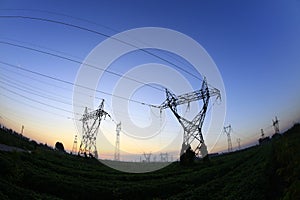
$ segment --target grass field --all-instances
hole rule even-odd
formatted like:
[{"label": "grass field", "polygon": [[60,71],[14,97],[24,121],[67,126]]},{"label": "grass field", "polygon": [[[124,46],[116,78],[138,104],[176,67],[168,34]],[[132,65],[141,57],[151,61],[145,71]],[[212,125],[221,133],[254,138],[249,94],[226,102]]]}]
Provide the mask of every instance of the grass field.
[{"label": "grass field", "polygon": [[244,150],[211,158],[209,162],[198,162],[191,166],[182,166],[176,162],[158,171],[142,174],[132,174],[119,172],[107,167],[96,160],[79,157],[57,152],[7,131],[1,129],[0,138],[0,143],[22,148],[30,151],[32,153],[22,152],[0,152],[0,199],[300,199],[300,127],[298,123],[279,138],[273,140],[266,144],[249,148]]}]

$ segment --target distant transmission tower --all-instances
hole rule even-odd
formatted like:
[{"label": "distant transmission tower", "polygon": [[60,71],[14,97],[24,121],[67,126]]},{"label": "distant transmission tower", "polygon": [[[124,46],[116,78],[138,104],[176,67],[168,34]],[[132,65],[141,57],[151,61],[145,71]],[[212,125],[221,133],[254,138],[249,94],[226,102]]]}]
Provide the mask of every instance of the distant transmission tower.
[{"label": "distant transmission tower", "polygon": [[265,135],[264,132],[263,128],[262,130],[261,128],[261,138],[263,139]]},{"label": "distant transmission tower", "polygon": [[24,131],[24,125],[22,125],[21,130],[21,135],[23,135]]},{"label": "distant transmission tower", "polygon": [[168,162],[168,153],[160,153],[160,157],[161,157],[160,161],[163,162]]},{"label": "distant transmission tower", "polygon": [[275,120],[271,120],[273,121],[273,125],[275,132],[275,134],[279,134],[279,122],[277,118],[277,117],[276,115]]},{"label": "distant transmission tower", "polygon": [[82,129],[82,138],[78,154],[83,155],[87,157],[93,157],[98,158],[98,154],[96,144],[96,139],[98,131],[102,118],[105,118],[108,114],[107,112],[103,110],[104,106],[104,100],[102,100],[101,104],[100,104],[98,109],[94,111],[88,113],[87,108],[85,108],[84,114],[80,120],[81,120],[83,124]]},{"label": "distant transmission tower", "polygon": [[145,161],[149,163],[150,161],[150,160],[152,153],[146,153],[144,152]]},{"label": "distant transmission tower", "polygon": [[240,144],[241,140],[240,138],[237,138],[238,148],[239,151],[241,148]]},{"label": "distant transmission tower", "polygon": [[[202,157],[206,157],[208,154],[207,148],[204,142],[202,131],[202,127],[205,117],[210,97],[215,96],[220,97],[220,92],[217,88],[210,89],[207,84],[206,78],[204,78],[201,89],[196,91],[177,96],[166,89],[166,99],[160,106],[161,110],[164,109],[169,108],[173,113],[183,128],[184,131],[183,142],[181,150],[181,155],[183,155],[190,146],[191,148],[191,144],[196,138],[197,145],[194,151],[197,156],[201,155]],[[188,104],[194,101],[198,101],[203,99],[203,106],[199,113],[195,116],[193,120],[188,120],[179,115],[177,111],[177,105]]]},{"label": "distant transmission tower", "polygon": [[75,154],[77,153],[77,135],[75,135],[75,139],[74,140],[72,149],[72,153]]},{"label": "distant transmission tower", "polygon": [[120,159],[120,136],[121,126],[121,122],[117,124],[116,129],[116,138],[115,149],[114,160],[119,161]]},{"label": "distant transmission tower", "polygon": [[231,125],[226,126],[228,127],[224,127],[224,131],[227,136],[228,146],[228,152],[231,152],[232,150],[232,145],[231,138],[230,134],[232,130]]}]

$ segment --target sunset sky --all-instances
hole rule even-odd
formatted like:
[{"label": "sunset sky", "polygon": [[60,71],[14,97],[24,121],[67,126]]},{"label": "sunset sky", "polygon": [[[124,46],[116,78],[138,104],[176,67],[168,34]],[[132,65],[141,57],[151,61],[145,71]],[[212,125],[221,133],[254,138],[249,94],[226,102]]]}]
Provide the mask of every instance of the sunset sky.
[{"label": "sunset sky", "polygon": [[[75,83],[81,64],[96,46],[111,36],[130,29],[145,27],[159,27],[171,29],[183,33],[199,43],[210,56],[218,68],[224,84],[226,95],[223,102],[226,109],[225,126],[231,124],[233,130],[231,137],[234,149],[237,147],[237,138],[241,138],[241,147],[257,142],[262,127],[268,136],[273,135],[272,118],[278,117],[281,132],[300,120],[300,1],[296,0],[286,1],[282,0],[270,1],[239,1],[235,0],[221,1],[130,1],[65,1],[18,1],[0,0],[0,123],[17,131],[21,131],[21,125],[25,126],[24,136],[54,147],[55,141],[61,141],[68,150],[72,149],[73,141],[76,134],[81,138],[74,121],[73,108],[73,85],[67,83]],[[121,150],[126,152],[140,154],[144,152],[174,152],[180,149],[183,131],[179,124],[171,113],[166,110],[167,127],[155,140],[137,141],[121,133]],[[121,58],[112,64],[110,70],[121,75],[129,73],[135,66],[150,63],[169,64],[141,52],[136,51]],[[115,136],[115,123],[107,117],[100,126],[99,139],[97,140],[100,157],[109,158],[113,155]],[[130,102],[128,111],[134,123],[143,127],[154,120],[160,122],[159,110]],[[136,100],[155,105],[159,105],[164,99],[165,93],[148,86],[143,86],[131,97]],[[210,153],[227,150],[227,138],[223,132],[209,133],[214,138],[208,147]],[[105,73],[97,89],[111,94],[120,77]],[[153,50],[153,54],[158,55],[197,75],[185,61],[175,55]],[[108,113],[112,112],[111,96],[96,92],[94,109],[98,106],[101,97],[105,99],[104,108]],[[169,65],[190,82],[193,89],[200,89],[202,82],[189,75]],[[168,150],[161,147],[174,138],[180,140]],[[73,24],[102,34],[97,34],[65,24]],[[45,18],[49,21],[43,21],[19,17]],[[175,80],[172,87],[180,87]],[[64,24],[53,23],[49,20],[63,22]],[[152,113],[158,119],[150,119]],[[184,113],[187,109],[181,108],[180,112]],[[52,54],[71,59],[63,59]],[[210,113],[206,119],[210,121]],[[81,116],[75,114],[75,119]],[[103,142],[106,138],[110,142]],[[54,80],[55,78],[66,82]],[[84,105],[81,109],[83,114]]]}]

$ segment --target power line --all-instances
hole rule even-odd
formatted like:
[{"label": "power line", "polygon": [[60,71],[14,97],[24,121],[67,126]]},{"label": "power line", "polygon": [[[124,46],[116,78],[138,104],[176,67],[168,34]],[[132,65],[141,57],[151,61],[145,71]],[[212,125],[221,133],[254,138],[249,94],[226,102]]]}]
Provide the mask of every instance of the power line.
[{"label": "power line", "polygon": [[41,104],[45,106],[51,107],[55,109],[70,113],[77,115],[81,115],[82,114],[75,113],[71,111],[61,108],[45,103],[31,98],[24,95],[20,94],[16,92],[6,88],[2,86],[0,86],[2,88],[7,91],[16,95],[24,98],[37,103]]},{"label": "power line", "polygon": [[[15,71],[4,68],[1,68],[9,72],[11,72],[18,75],[22,77],[29,78],[27,79],[33,80],[39,83],[46,84],[44,85],[49,85],[53,87],[65,90],[71,92],[70,90],[64,87],[59,86],[45,81],[43,81],[39,79],[37,79],[33,77],[29,76],[25,74],[19,73]],[[25,83],[21,81],[17,80],[13,79],[15,78],[9,77],[6,75],[7,78],[9,78],[9,80],[14,80],[16,82],[26,85],[28,85],[28,83]],[[81,92],[76,92],[79,94],[83,94],[81,95],[87,96],[87,94]],[[102,100],[102,98],[95,96],[94,98]],[[35,87],[34,87],[30,85],[30,87],[37,88],[38,90],[42,90],[42,89]],[[64,98],[66,99],[67,97],[60,96],[62,97],[60,98]],[[57,91],[56,93],[53,94],[57,95]],[[4,75],[2,74],[1,74],[2,76]],[[88,96],[91,97],[93,96]]]},{"label": "power line", "polygon": [[63,56],[45,51],[34,48],[28,47],[26,46],[13,43],[10,42],[0,41],[1,44],[9,45],[12,46],[28,50],[33,51],[44,54],[52,56],[58,58],[62,59],[79,64],[84,65],[97,70],[102,71],[103,71],[112,75],[113,75],[124,78],[131,81],[141,84],[143,84],[152,88],[156,89],[160,91],[164,91],[162,88],[156,87],[152,85],[148,84],[145,83],[136,79],[126,76],[123,75],[116,72],[111,71],[107,69],[100,68],[93,65],[76,60],[65,56]]},{"label": "power line", "polygon": [[22,104],[23,105],[25,105],[31,108],[42,111],[48,113],[58,116],[69,119],[71,119],[71,117],[63,115],[56,113],[48,111],[50,110],[45,110],[41,108],[37,107],[23,101],[21,101],[17,99],[11,97],[2,93],[0,93],[0,95],[1,95],[11,100]]},{"label": "power line", "polygon": [[[4,78],[5,81],[7,81],[7,82],[1,81],[0,79],[0,82],[6,85],[14,88],[21,91],[38,96],[44,98],[48,100],[50,99],[50,100],[54,101],[67,105],[74,106],[78,107],[85,108],[84,106],[80,106],[80,105],[73,104],[63,101],[61,101],[57,99],[52,96],[46,95],[42,95],[41,92],[34,91],[33,89],[29,89],[24,85],[20,85],[16,83],[13,83],[9,80]],[[1,78],[3,79],[3,77],[0,77]],[[21,87],[23,88],[20,88]]]},{"label": "power line", "polygon": [[[58,16],[66,17],[72,19],[73,19],[84,22],[90,24],[94,25],[99,26],[115,33],[115,34],[120,32],[122,31],[113,28],[106,25],[97,23],[93,21],[78,17],[76,17],[62,13],[45,10],[35,9],[0,9],[0,10],[9,11],[27,11],[36,12],[45,13]],[[163,54],[170,57],[174,59],[178,62],[185,65],[187,64],[185,63],[173,56],[166,54],[163,50],[157,49],[157,50],[162,52],[162,54]],[[37,45],[31,44],[33,43],[27,43],[35,46],[40,47],[59,53],[63,54],[68,55],[68,54],[64,52],[58,51]],[[20,42],[22,43],[22,41],[15,40],[11,39],[8,40]],[[138,41],[136,40],[136,41],[146,45],[148,44],[140,41]],[[133,37],[132,39],[134,39]],[[23,43],[25,43],[24,41]]]},{"label": "power line", "polygon": [[98,92],[107,95],[111,96],[125,100],[127,100],[136,103],[152,107],[157,107],[157,106],[143,102],[131,99],[126,98],[118,95],[113,94],[103,91],[95,89],[92,89],[88,87],[77,84],[64,80],[51,76],[38,72],[31,70],[18,66],[11,64],[6,62],[0,61],[0,63],[11,67],[16,68],[20,70],[24,71],[40,76],[50,79],[60,82],[70,85],[82,88],[96,92]]},{"label": "power line", "polygon": [[[62,104],[73,106],[72,105],[71,103],[64,102],[49,96],[47,96],[40,94],[39,94],[35,92],[27,90],[29,89],[25,89],[18,87],[18,86],[7,83],[0,80],[0,84],[1,83],[10,87],[17,89],[17,90],[25,92],[36,96],[41,97],[45,99],[55,101],[59,103],[63,103]],[[85,107],[83,106],[73,105],[79,107]]]},{"label": "power line", "polygon": [[166,59],[151,52],[145,49],[142,49],[135,45],[125,41],[119,39],[104,33],[87,28],[77,25],[70,23],[54,20],[45,18],[37,17],[32,17],[20,15],[2,15],[0,18],[13,18],[26,19],[40,21],[48,22],[62,25],[78,29],[89,32],[95,34],[100,35],[104,37],[113,39],[114,40],[124,44],[135,48],[145,53],[161,60],[167,63],[172,65],[178,69],[195,78],[199,80],[203,80],[202,79],[195,75],[191,73],[185,69]]}]

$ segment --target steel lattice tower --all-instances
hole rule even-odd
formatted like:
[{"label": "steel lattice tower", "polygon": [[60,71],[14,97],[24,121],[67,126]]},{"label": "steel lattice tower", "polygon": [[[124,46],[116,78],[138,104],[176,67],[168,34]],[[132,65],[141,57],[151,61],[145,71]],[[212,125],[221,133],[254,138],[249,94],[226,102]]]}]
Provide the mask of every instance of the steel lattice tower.
[{"label": "steel lattice tower", "polygon": [[[191,147],[191,144],[195,139],[198,143],[194,151],[197,156],[201,155],[203,157],[207,156],[208,154],[207,148],[204,142],[202,131],[202,127],[205,117],[210,97],[215,96],[220,99],[220,91],[215,88],[208,88],[206,78],[204,78],[201,89],[196,91],[177,96],[173,94],[166,88],[166,100],[161,104],[160,108],[163,109],[169,108],[173,113],[183,128],[184,131],[183,142],[181,150],[181,156],[185,153],[187,149]],[[198,101],[203,99],[203,107],[199,112],[191,121],[180,116],[177,111],[177,105],[188,104],[194,101]]]},{"label": "steel lattice tower", "polygon": [[81,155],[98,158],[98,154],[96,144],[96,139],[98,131],[102,118],[105,118],[108,114],[107,112],[103,110],[104,106],[104,99],[100,104],[98,109],[94,111],[88,113],[87,109],[86,107],[84,113],[80,121],[82,121],[83,126],[82,127],[82,138],[78,154]]},{"label": "steel lattice tower", "polygon": [[120,137],[121,125],[121,121],[118,125],[117,123],[116,130],[116,140],[115,149],[114,160],[119,161],[120,159]]},{"label": "steel lattice tower", "polygon": [[224,132],[227,136],[228,146],[228,152],[231,152],[232,150],[232,145],[231,138],[230,134],[232,130],[231,125],[230,125],[226,127],[224,127]]},{"label": "steel lattice tower", "polygon": [[72,153],[75,154],[77,153],[77,135],[75,135],[75,139],[74,140],[72,149]]},{"label": "steel lattice tower", "polygon": [[271,120],[273,121],[273,125],[275,132],[275,134],[279,134],[279,119],[278,121],[277,117],[276,115],[275,120]]}]

